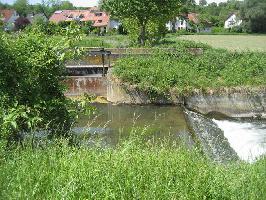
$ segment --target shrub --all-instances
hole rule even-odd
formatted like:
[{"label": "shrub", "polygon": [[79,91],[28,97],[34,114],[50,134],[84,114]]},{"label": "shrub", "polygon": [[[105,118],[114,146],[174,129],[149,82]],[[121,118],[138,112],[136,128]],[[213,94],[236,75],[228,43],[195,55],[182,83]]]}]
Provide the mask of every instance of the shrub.
[{"label": "shrub", "polygon": [[[19,34],[15,36],[2,34],[0,36],[0,64],[1,68],[0,73],[0,107],[1,111],[0,120],[0,136],[8,137],[10,135],[25,132],[29,132],[34,129],[47,129],[52,135],[56,133],[63,135],[67,135],[71,125],[74,122],[73,113],[68,110],[69,103],[64,94],[64,87],[62,81],[65,70],[65,61],[72,58],[76,55],[76,51],[72,48],[73,42],[66,37],[61,37],[60,41],[51,38],[40,32],[28,32]],[[72,30],[70,34],[74,32]]]}]

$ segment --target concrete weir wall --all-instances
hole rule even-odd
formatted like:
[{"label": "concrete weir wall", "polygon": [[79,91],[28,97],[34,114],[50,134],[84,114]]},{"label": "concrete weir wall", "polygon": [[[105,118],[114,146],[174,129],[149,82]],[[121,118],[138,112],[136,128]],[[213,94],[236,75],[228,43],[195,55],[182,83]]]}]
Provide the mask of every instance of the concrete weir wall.
[{"label": "concrete weir wall", "polygon": [[197,91],[185,96],[173,94],[169,94],[162,96],[152,97],[151,98],[149,94],[139,90],[134,86],[123,83],[118,79],[114,77],[110,71],[107,76],[107,100],[113,103],[120,104],[152,104],[150,103],[159,104],[176,104],[183,105],[187,108],[204,114],[217,113],[221,113],[230,117],[257,117],[266,118],[266,88],[253,88],[249,89],[245,88],[233,88],[225,90],[210,91],[206,93],[201,92]]},{"label": "concrete weir wall", "polygon": [[98,96],[102,96],[107,98],[107,92],[106,77],[98,76],[99,77],[95,76],[70,76],[66,78],[65,83],[68,88],[68,90],[66,94],[68,96],[78,96],[83,94],[86,93]]}]

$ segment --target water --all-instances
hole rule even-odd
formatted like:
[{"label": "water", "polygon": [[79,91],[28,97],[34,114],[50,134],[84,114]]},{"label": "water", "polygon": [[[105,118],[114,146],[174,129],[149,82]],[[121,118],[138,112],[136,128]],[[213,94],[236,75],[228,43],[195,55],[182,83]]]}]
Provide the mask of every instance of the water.
[{"label": "water", "polygon": [[123,105],[101,104],[94,104],[98,111],[93,116],[81,118],[75,130],[79,136],[86,137],[85,143],[89,145],[96,144],[105,147],[111,147],[116,146],[121,139],[126,139],[133,132],[139,135],[144,135],[148,140],[152,139],[155,140],[166,139],[172,142],[182,142],[191,146],[199,141],[207,155],[219,162],[225,162],[240,159],[247,161],[254,161],[257,157],[266,153],[266,121],[252,120],[246,121],[226,119],[227,120],[215,120],[190,111],[186,111],[182,108],[177,106],[164,106],[148,105],[144,106],[136,105]]},{"label": "water", "polygon": [[228,140],[230,144],[231,147],[235,150],[239,157],[243,160],[249,161],[253,161],[258,157],[264,154],[266,154],[266,122],[264,121],[252,120],[254,121],[248,120],[250,121],[239,121],[217,120],[213,120],[224,133],[224,135]]},{"label": "water", "polygon": [[161,106],[149,105],[147,106],[127,105],[97,104],[93,104],[97,109],[97,113],[93,116],[81,118],[76,128],[76,132],[81,133],[85,130],[90,133],[90,136],[101,136],[101,145],[110,146],[114,146],[118,143],[120,139],[127,138],[131,134],[133,130],[137,130],[135,134],[144,135],[148,138],[158,140],[163,139],[167,139],[171,141],[178,142],[181,140],[189,145],[192,144],[192,140],[188,130],[187,124],[184,115],[182,107],[172,106]]}]

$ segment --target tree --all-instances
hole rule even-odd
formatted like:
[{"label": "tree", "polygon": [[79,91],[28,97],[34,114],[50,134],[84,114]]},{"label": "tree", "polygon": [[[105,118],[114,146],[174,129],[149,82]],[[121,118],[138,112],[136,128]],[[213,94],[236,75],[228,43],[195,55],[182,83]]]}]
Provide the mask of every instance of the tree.
[{"label": "tree", "polygon": [[176,15],[178,14],[178,10],[181,6],[181,4],[185,0],[144,0],[146,1],[140,0],[105,0],[103,5],[103,9],[107,10],[114,16],[122,20],[126,20],[136,24],[139,33],[138,36],[138,41],[140,45],[145,45],[147,38],[147,27],[150,23],[157,25],[165,23],[172,19]]},{"label": "tree", "polygon": [[30,24],[30,21],[25,17],[19,16],[21,17],[17,18],[14,24],[15,24],[15,30],[18,30],[16,31],[21,30],[22,30],[26,28],[26,26]]},{"label": "tree", "polygon": [[25,17],[28,13],[29,3],[28,5],[28,0],[16,0],[15,4],[14,2],[14,7],[17,12],[20,16],[24,16]]},{"label": "tree", "polygon": [[28,132],[39,130],[47,130],[50,135],[56,134],[66,136],[75,118],[76,107],[71,108],[73,111],[69,110],[69,102],[64,95],[63,79],[65,71],[65,64],[68,59],[72,59],[76,52],[73,45],[76,41],[76,33],[75,29],[69,29],[67,33],[71,38],[61,36],[60,41],[35,30],[25,33],[20,33],[18,37],[14,37],[0,32],[0,64],[1,68],[0,73],[0,138],[4,138],[24,132]]},{"label": "tree", "polygon": [[241,9],[241,16],[244,22],[244,27],[248,32],[265,33],[266,33],[266,1],[264,0],[245,0],[243,5]]},{"label": "tree", "polygon": [[74,9],[74,7],[72,3],[68,1],[61,1],[60,4],[60,9],[63,10],[70,10]]},{"label": "tree", "polygon": [[200,6],[206,6],[207,4],[207,0],[200,0],[199,3]]}]

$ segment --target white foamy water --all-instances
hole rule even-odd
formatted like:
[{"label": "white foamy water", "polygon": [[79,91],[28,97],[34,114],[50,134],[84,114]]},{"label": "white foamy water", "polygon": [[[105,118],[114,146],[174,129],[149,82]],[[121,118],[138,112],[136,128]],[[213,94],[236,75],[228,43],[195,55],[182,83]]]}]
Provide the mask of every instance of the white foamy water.
[{"label": "white foamy water", "polygon": [[230,144],[230,145],[236,152],[240,158],[246,161],[253,161],[258,157],[264,154],[266,154],[266,123],[254,122],[249,123],[245,122],[237,122],[227,121],[213,120],[218,126],[220,129],[224,131],[224,135],[228,140]]}]

